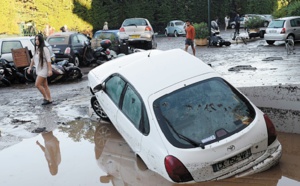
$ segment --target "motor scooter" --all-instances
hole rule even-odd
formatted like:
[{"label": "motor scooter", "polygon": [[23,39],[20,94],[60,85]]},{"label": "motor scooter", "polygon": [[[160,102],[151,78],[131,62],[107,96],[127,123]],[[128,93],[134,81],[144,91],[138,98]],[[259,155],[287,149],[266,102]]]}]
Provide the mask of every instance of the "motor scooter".
[{"label": "motor scooter", "polygon": [[209,38],[209,42],[208,46],[215,46],[222,47],[223,45],[228,46],[232,45],[231,44],[231,42],[229,41],[224,40],[220,35],[220,30],[218,25],[216,21],[214,20],[212,21],[211,22],[211,36]]},{"label": "motor scooter", "polygon": [[[71,63],[70,64],[68,60],[62,60],[64,61],[54,62],[52,64],[52,76],[51,76],[47,78],[48,82],[48,83],[52,83],[60,81],[70,80],[81,79],[82,77],[82,73],[80,68]],[[35,81],[36,77],[37,77],[36,73],[36,69],[33,67],[30,72],[29,75],[27,71],[29,67],[26,67],[24,70],[24,74],[27,81],[31,81],[31,82]]]},{"label": "motor scooter", "polygon": [[83,65],[88,66],[92,63],[96,63],[98,65],[104,64],[103,63],[118,57],[117,53],[113,50],[109,49],[110,45],[111,47],[111,42],[109,39],[105,39],[100,42],[100,45],[102,46],[95,48],[97,49],[92,49],[90,41],[84,43],[85,47],[84,45]]},{"label": "motor scooter", "polygon": [[13,62],[10,62],[2,58],[0,58],[0,63],[2,74],[2,80],[6,82],[7,86],[8,85],[7,81],[9,81],[10,84],[15,83],[25,83],[26,80],[24,76],[15,66]]}]

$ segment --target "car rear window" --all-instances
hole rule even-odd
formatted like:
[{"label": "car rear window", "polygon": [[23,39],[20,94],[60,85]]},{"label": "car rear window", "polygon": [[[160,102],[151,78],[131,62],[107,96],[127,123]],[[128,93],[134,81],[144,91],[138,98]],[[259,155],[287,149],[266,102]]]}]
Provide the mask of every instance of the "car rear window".
[{"label": "car rear window", "polygon": [[271,22],[268,26],[268,28],[283,28],[285,21],[286,20],[275,20],[271,21]]},{"label": "car rear window", "polygon": [[147,23],[145,19],[127,19],[123,22],[123,26],[147,26]]},{"label": "car rear window", "polygon": [[184,24],[184,22],[175,22],[175,25],[178,26],[183,26]]},{"label": "car rear window", "polygon": [[57,44],[68,44],[68,42],[69,38],[67,37],[62,37],[64,36],[60,37],[52,37],[48,39],[48,43],[52,45]]},{"label": "car rear window", "polygon": [[107,39],[111,39],[109,40],[114,41],[118,38],[117,37],[114,33],[108,32],[97,32],[99,33],[95,33],[94,38],[97,39],[102,39],[100,40]]},{"label": "car rear window", "polygon": [[[207,80],[190,85],[168,94],[160,98],[155,101],[153,107],[160,126],[166,137],[174,146],[191,148],[191,140],[197,144],[208,144],[225,138],[247,127],[253,120],[255,116],[255,110],[246,98],[230,85],[221,78],[213,78],[208,80]],[[189,140],[183,140],[182,135],[183,137]]]},{"label": "car rear window", "polygon": [[20,41],[3,41],[2,44],[1,50],[1,54],[10,53],[11,53],[11,49],[16,49],[23,48],[23,47]]}]

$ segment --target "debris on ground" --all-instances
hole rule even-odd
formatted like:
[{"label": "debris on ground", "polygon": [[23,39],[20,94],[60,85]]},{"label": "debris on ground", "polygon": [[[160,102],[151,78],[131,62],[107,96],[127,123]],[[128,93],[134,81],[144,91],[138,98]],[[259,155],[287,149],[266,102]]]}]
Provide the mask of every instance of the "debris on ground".
[{"label": "debris on ground", "polygon": [[268,57],[262,60],[263,61],[270,61],[279,60],[283,60],[283,58],[281,57]]},{"label": "debris on ground", "polygon": [[233,71],[248,70],[257,70],[257,68],[255,67],[250,66],[252,65],[237,65],[239,66],[232,67],[227,70],[229,71]]}]

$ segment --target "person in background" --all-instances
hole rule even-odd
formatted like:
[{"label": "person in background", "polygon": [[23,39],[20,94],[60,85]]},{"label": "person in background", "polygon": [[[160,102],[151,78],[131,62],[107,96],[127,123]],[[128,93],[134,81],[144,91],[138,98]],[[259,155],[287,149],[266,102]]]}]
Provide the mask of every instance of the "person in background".
[{"label": "person in background", "polygon": [[45,46],[45,43],[42,35],[39,34],[35,36],[35,51],[29,67],[27,71],[28,74],[30,74],[33,65],[36,69],[37,78],[36,79],[35,85],[43,96],[44,99],[42,105],[47,105],[52,103],[52,100],[49,87],[48,85],[47,78],[48,77],[52,75],[52,69],[51,62],[50,53],[49,49]]},{"label": "person in background", "polygon": [[108,22],[104,22],[103,30],[108,30]]},{"label": "person in background", "polygon": [[229,20],[230,20],[228,15],[226,15],[224,19],[225,23],[225,30],[226,32],[229,25]]},{"label": "person in background", "polygon": [[195,29],[189,20],[187,20],[186,23],[185,28],[186,34],[185,47],[185,51],[188,51],[188,47],[191,46],[193,53],[194,57],[195,55],[194,39],[195,37]]},{"label": "person in background", "polygon": [[247,28],[247,26],[249,19],[248,15],[245,15],[244,20],[244,27],[245,31],[249,30]]},{"label": "person in background", "polygon": [[239,34],[240,24],[240,18],[239,14],[236,14],[235,21],[236,25],[235,26],[235,34]]}]

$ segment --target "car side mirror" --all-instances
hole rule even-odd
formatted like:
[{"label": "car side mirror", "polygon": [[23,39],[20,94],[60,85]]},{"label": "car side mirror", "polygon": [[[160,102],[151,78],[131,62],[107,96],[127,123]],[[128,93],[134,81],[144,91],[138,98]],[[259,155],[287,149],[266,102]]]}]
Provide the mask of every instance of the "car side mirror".
[{"label": "car side mirror", "polygon": [[101,91],[101,90],[105,90],[105,82],[103,82],[103,83],[98,85],[93,88],[93,92],[95,93]]}]

